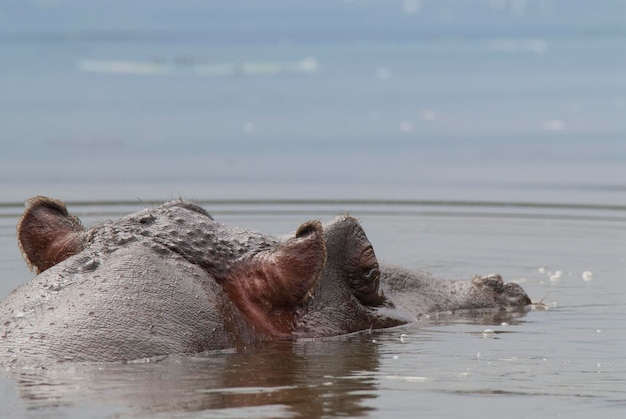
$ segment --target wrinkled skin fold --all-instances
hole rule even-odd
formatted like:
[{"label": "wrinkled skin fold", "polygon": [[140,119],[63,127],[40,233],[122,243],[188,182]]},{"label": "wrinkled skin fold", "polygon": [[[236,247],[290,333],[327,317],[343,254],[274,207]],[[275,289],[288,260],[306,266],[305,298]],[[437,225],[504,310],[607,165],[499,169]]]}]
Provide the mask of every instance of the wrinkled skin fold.
[{"label": "wrinkled skin fold", "polygon": [[343,215],[325,224],[308,220],[289,235],[278,237],[228,226],[215,221],[203,208],[187,201],[174,201],[87,229],[60,201],[44,197],[30,198],[17,229],[18,243],[26,262],[38,274],[35,278],[15,290],[0,303],[0,364],[7,366],[82,361],[123,361],[162,355],[192,353],[240,346],[263,340],[328,337],[364,330],[391,327],[417,321],[437,312],[480,309],[509,310],[523,309],[531,301],[517,284],[504,283],[499,275],[475,277],[468,281],[451,281],[397,267],[380,265],[363,229],[356,219]]}]

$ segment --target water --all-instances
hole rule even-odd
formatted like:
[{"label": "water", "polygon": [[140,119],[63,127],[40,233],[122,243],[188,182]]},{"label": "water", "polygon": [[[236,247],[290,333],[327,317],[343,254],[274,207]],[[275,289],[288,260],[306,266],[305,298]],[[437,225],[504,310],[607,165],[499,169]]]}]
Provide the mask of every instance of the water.
[{"label": "water", "polygon": [[31,278],[15,244],[15,226],[25,198],[38,194],[64,199],[88,226],[179,196],[198,200],[221,221],[278,234],[291,231],[307,218],[327,219],[346,210],[360,218],[379,258],[453,279],[494,272],[521,283],[535,301],[543,300],[547,307],[504,325],[445,319],[435,324],[361,334],[323,341],[259,345],[238,353],[225,352],[125,365],[81,365],[62,370],[25,372],[0,376],[0,415],[32,417],[264,417],[367,416],[488,417],[621,417],[626,409],[625,255],[626,243],[626,111],[624,2],[546,1],[434,1],[291,3],[277,0],[260,7],[248,2],[155,2],[112,3],[54,2],[0,4],[0,295]]},{"label": "water", "polygon": [[239,0],[226,5],[190,1],[184,9],[168,2],[137,2],[127,7],[55,3],[0,6],[5,29],[0,34],[0,175],[3,200],[14,202],[39,193],[66,199],[159,199],[181,196],[205,199],[232,198],[351,198],[511,200],[578,203],[583,188],[590,202],[623,203],[626,151],[626,112],[624,3],[611,0],[593,8],[583,1],[473,1],[465,2],[421,2],[413,3],[325,2],[296,6],[280,0],[259,8]]},{"label": "water", "polygon": [[[625,281],[626,209],[531,208],[509,207],[504,210],[483,206],[371,203],[213,203],[204,203],[218,219],[236,225],[279,233],[290,231],[306,218],[328,219],[342,208],[354,208],[353,214],[359,216],[381,260],[427,270],[449,278],[466,278],[475,273],[500,272],[506,279],[520,282],[535,301],[542,300],[549,310],[532,312],[508,323],[475,323],[470,319],[445,320],[421,327],[411,326],[326,340],[257,345],[240,352],[225,351],[192,357],[174,357],[149,363],[79,366],[50,371],[28,371],[3,379],[2,403],[11,414],[83,417],[87,411],[94,416],[233,417],[389,416],[412,417],[417,409],[428,417],[477,417],[506,411],[508,417],[617,417],[626,409],[626,381]],[[2,294],[30,277],[14,244],[13,229],[21,207],[6,206],[1,220]],[[73,209],[87,224],[143,207],[139,204],[74,205]]]}]

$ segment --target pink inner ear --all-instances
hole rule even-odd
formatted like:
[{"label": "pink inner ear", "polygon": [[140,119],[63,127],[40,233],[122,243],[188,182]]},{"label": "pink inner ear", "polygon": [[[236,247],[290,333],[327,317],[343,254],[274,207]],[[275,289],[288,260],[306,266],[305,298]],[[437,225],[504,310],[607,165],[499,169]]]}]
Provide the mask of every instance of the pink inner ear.
[{"label": "pink inner ear", "polygon": [[309,229],[303,232],[299,229],[295,236],[279,247],[270,251],[262,252],[249,259],[241,261],[228,275],[221,284],[229,297],[257,328],[272,337],[288,337],[294,328],[295,319],[298,310],[311,295],[323,271],[326,259],[326,252],[321,225],[318,221],[303,224]]},{"label": "pink inner ear", "polygon": [[84,229],[79,219],[73,215],[69,214],[64,204],[60,201],[44,197],[35,197],[27,201],[27,208],[20,220],[17,227],[18,244],[29,267],[38,274],[84,249]]}]

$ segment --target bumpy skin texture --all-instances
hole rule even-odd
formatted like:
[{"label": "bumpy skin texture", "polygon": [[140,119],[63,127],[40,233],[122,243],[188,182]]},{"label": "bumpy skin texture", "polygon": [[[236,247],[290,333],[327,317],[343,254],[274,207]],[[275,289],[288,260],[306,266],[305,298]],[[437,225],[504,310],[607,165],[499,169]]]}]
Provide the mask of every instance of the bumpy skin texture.
[{"label": "bumpy skin texture", "polygon": [[524,307],[531,304],[531,300],[520,286],[514,283],[504,283],[499,274],[493,274],[482,276],[474,276],[470,281],[459,281],[437,278],[426,272],[417,272],[394,266],[382,266],[381,290],[389,300],[393,301],[398,311],[395,315],[417,321],[430,319],[435,314],[453,311],[462,311],[493,308],[500,308],[504,310],[511,310]]},{"label": "bumpy skin texture", "polygon": [[[48,358],[57,361],[99,361],[128,360],[174,353],[190,353],[232,347],[256,341],[289,336],[294,326],[294,310],[306,302],[324,267],[326,256],[321,224],[315,221],[303,224],[295,234],[281,239],[271,236],[230,227],[216,222],[201,207],[185,202],[169,202],[155,209],[148,209],[83,232],[71,231],[81,236],[72,252],[64,252],[56,265],[51,257],[39,258],[37,253],[24,255],[37,271],[51,265],[30,282],[13,291],[0,305],[0,363],[9,364],[31,359]],[[34,226],[38,230],[42,221],[69,216],[45,198],[34,198],[19,226],[18,235],[22,249],[35,248],[47,255],[57,255],[56,248],[66,248],[67,229],[63,228],[59,244],[47,233],[34,245],[28,241],[37,236],[25,221],[35,212],[38,219]]]},{"label": "bumpy skin texture", "polygon": [[305,222],[292,235],[276,237],[219,224],[203,209],[189,202],[174,201],[86,230],[60,201],[37,197],[28,201],[28,207],[18,226],[18,240],[26,261],[40,275],[14,291],[0,305],[0,365],[18,365],[70,361],[116,361],[234,347],[269,339],[334,336],[362,330],[384,328],[414,322],[441,311],[489,308],[498,310],[523,307],[531,301],[517,284],[504,284],[499,276],[476,277],[470,281],[450,281],[395,267],[379,266],[371,244],[357,220],[344,215],[324,225],[316,221]]}]

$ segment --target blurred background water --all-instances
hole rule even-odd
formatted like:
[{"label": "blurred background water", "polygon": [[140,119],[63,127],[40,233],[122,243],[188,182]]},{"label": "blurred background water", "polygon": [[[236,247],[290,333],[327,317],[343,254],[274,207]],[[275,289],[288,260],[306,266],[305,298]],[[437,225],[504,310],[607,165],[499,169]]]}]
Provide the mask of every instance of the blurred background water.
[{"label": "blurred background water", "polygon": [[234,198],[368,198],[623,203],[626,169],[625,3],[621,0],[594,2],[578,0],[358,1],[177,2],[163,1],[54,1],[0,2],[0,160],[1,200],[15,202],[37,193],[68,199],[160,199],[181,196],[201,199]]},{"label": "blurred background water", "polygon": [[[549,311],[532,313],[510,324],[475,324],[469,320],[348,337],[331,342],[311,342],[253,348],[247,353],[227,353],[148,364],[98,366],[0,377],[0,415],[36,417],[136,416],[269,417],[363,416],[428,417],[557,417],[620,417],[626,406],[625,322],[626,286],[626,2],[622,0],[450,0],[192,1],[0,1],[0,290],[3,295],[30,278],[15,243],[15,225],[28,196],[46,195],[61,199],[88,225],[178,197],[198,200],[221,221],[278,234],[293,230],[302,221],[348,211],[361,219],[380,259],[456,279],[495,271],[522,284],[535,301],[543,299]],[[496,333],[482,336],[488,326]]]}]

